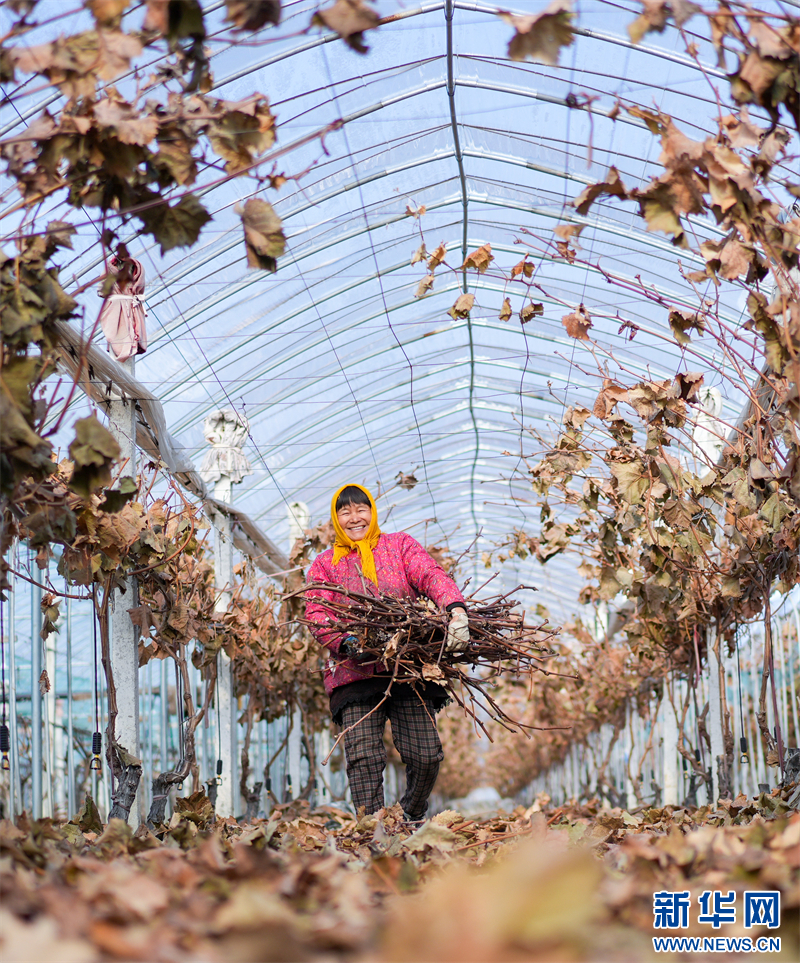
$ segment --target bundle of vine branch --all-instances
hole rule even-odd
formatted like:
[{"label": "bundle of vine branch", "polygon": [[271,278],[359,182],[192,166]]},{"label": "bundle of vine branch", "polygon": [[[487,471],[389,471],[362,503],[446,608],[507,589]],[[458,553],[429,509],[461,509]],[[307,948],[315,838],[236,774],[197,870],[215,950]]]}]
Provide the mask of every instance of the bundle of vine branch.
[{"label": "bundle of vine branch", "polygon": [[511,719],[488,693],[501,673],[522,677],[536,672],[564,675],[546,667],[546,661],[558,655],[550,646],[558,631],[545,623],[530,625],[525,622],[524,613],[512,596],[517,590],[483,600],[467,599],[470,641],[466,649],[458,653],[446,652],[445,645],[449,616],[427,600],[363,594],[328,584],[308,584],[302,593],[321,588],[338,597],[325,599],[324,604],[331,614],[329,625],[331,631],[355,637],[360,644],[362,664],[381,664],[392,680],[387,689],[396,682],[426,683],[433,682],[446,688],[450,695],[486,733],[483,720],[490,717],[511,730],[536,728]]}]

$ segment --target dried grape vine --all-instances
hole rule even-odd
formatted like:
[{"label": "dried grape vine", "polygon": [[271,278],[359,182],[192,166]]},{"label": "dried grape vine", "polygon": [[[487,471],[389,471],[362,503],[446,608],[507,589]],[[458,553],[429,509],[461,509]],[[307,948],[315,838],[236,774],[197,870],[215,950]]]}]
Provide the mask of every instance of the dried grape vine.
[{"label": "dried grape vine", "polygon": [[321,589],[339,596],[335,599],[326,598],[324,605],[331,613],[327,629],[355,636],[361,643],[360,664],[385,666],[392,678],[387,686],[387,695],[395,681],[417,683],[434,682],[444,687],[455,701],[490,739],[484,722],[488,718],[513,731],[539,728],[511,718],[488,691],[501,675],[531,676],[535,673],[558,676],[563,674],[545,668],[544,663],[557,654],[548,646],[558,632],[545,624],[527,625],[523,611],[515,611],[518,603],[510,599],[514,591],[483,600],[468,598],[470,643],[462,653],[445,652],[448,615],[424,600],[371,595],[321,583],[311,583],[302,590],[302,594]]}]

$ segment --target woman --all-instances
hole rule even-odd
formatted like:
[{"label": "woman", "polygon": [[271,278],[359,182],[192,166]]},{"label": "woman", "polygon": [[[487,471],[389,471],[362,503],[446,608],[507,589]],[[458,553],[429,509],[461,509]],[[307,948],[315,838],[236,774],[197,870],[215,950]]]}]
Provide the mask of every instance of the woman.
[{"label": "woman", "polygon": [[[359,642],[354,636],[327,627],[335,619],[325,600],[341,599],[340,595],[320,588],[307,591],[306,615],[316,638],[330,650],[323,675],[334,721],[348,730],[344,738],[348,777],[354,806],[371,814],[383,807],[383,774],[386,762],[383,735],[387,718],[391,720],[392,738],[407,769],[407,788],[400,801],[408,821],[423,820],[443,755],[434,715],[448,700],[444,689],[436,684],[393,683],[386,701],[382,702],[391,676],[385,664],[359,660]],[[414,538],[404,533],[384,534],[379,529],[375,504],[370,492],[361,485],[345,485],[333,495],[331,515],[336,536],[334,547],[318,555],[308,570],[308,582],[333,584],[358,592],[416,598],[420,593],[451,613],[445,649],[452,652],[464,650],[469,641],[466,602],[453,580]]]}]

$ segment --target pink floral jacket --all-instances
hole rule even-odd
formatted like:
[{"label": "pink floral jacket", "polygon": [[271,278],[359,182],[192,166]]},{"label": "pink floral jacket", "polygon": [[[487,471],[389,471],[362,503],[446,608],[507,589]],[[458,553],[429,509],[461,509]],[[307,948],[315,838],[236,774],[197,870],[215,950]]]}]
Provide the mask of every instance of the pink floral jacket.
[{"label": "pink floral jacket", "polygon": [[[442,608],[455,603],[466,603],[454,581],[414,538],[404,533],[382,533],[373,551],[378,579],[378,588],[363,576],[358,552],[354,550],[333,567],[333,550],[329,549],[317,556],[307,572],[308,583],[325,583],[339,585],[354,591],[413,598],[423,595]],[[326,627],[333,618],[332,612],[324,604],[325,600],[340,599],[339,594],[316,588],[307,593],[306,615],[313,635],[332,652],[325,664],[324,685],[329,694],[336,688],[387,670],[384,664],[360,664],[352,659],[337,657],[343,638],[342,633]]]}]

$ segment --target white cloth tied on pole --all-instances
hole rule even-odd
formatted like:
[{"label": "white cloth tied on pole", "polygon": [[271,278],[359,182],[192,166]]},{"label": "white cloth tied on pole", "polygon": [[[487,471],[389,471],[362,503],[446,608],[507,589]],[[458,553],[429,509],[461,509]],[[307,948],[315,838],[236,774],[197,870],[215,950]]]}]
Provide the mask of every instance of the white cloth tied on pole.
[{"label": "white cloth tied on pole", "polygon": [[205,418],[204,425],[204,437],[211,447],[204,457],[200,472],[203,481],[209,485],[216,483],[222,476],[229,476],[233,484],[241,482],[246,475],[252,474],[253,470],[248,459],[243,452],[243,447],[248,437],[250,425],[248,420],[233,409],[228,408],[218,410]]},{"label": "white cloth tied on pole", "polygon": [[135,355],[145,353],[147,346],[145,320],[147,311],[143,298],[145,286],[144,268],[137,259],[128,258],[123,261],[115,257],[110,261],[110,267],[120,273],[119,277],[124,279],[115,281],[110,295],[105,297],[98,320],[108,343],[108,348],[117,361],[123,362]]}]

